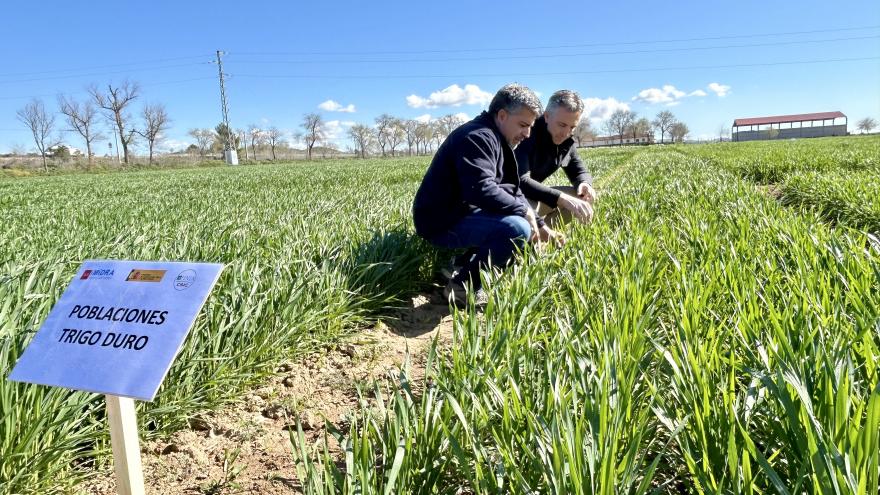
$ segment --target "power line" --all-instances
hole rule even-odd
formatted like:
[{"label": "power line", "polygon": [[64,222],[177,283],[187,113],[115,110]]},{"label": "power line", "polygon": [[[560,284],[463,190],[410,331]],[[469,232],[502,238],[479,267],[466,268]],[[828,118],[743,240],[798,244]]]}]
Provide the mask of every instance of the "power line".
[{"label": "power line", "polygon": [[510,77],[564,75],[583,75],[617,73],[628,73],[666,71],[759,67],[812,64],[864,61],[871,60],[880,60],[880,57],[860,57],[856,58],[847,58],[795,61],[784,61],[761,63],[729,64],[717,65],[662,67],[627,69],[611,69],[584,71],[540,72],[492,73],[450,74],[394,75],[270,75],[248,74],[234,74],[238,77],[269,79],[405,79],[428,78],[464,78],[487,77]]},{"label": "power line", "polygon": [[[36,78],[13,80],[0,80],[0,84],[6,84],[32,82],[53,80],[68,79],[84,77],[93,77],[117,74],[127,74],[133,72],[130,70],[122,70],[118,71],[114,71],[95,73],[73,74],[69,75],[40,78]],[[210,65],[212,62],[196,62],[198,63],[180,64],[152,67],[146,67],[134,70],[134,72],[149,70],[149,71],[185,67],[191,67],[203,65]]]},{"label": "power line", "polygon": [[[148,87],[164,85],[169,85],[196,81],[209,80],[214,80],[214,77],[208,76],[210,77],[202,77],[179,80],[167,81],[163,81],[145,84],[140,84],[141,87]],[[56,92],[54,93],[24,96],[0,96],[0,100],[17,100],[37,98],[41,98],[56,97],[63,92]],[[63,93],[73,95],[88,93],[85,91],[78,91],[70,93]]]},{"label": "power line", "polygon": [[872,39],[880,39],[880,35],[810,40],[785,41],[743,44],[721,45],[698,47],[679,47],[633,50],[555,54],[512,55],[504,56],[434,59],[360,59],[326,60],[267,61],[258,61],[244,60],[237,63],[242,64],[311,64],[362,63],[381,63],[446,62],[505,60],[564,58],[587,56],[636,54],[697,51],[721,49],[744,48],[809,44]]},{"label": "power line", "polygon": [[620,41],[597,43],[550,45],[536,46],[452,49],[375,51],[355,51],[341,52],[337,51],[311,52],[235,52],[234,55],[365,55],[392,54],[421,54],[444,53],[457,53],[495,51],[510,51],[577,48],[664,43],[671,43],[733,39],[811,34],[879,29],[880,25],[871,25],[867,26],[782,32],[702,37],[632,41]]},{"label": "power line", "polygon": [[197,81],[208,80],[214,80],[214,76],[207,76],[205,77],[201,77],[179,80],[154,82],[156,83],[141,84],[142,87],[149,87],[163,85],[168,85],[182,83]]},{"label": "power line", "polygon": [[155,64],[183,60],[194,59],[198,58],[202,59],[209,58],[211,55],[195,55],[193,56],[185,56],[144,61],[105,65],[94,66],[74,68],[56,69],[33,72],[12,73],[0,74],[0,78],[38,75],[70,72],[79,71],[134,66],[148,64]]},{"label": "power line", "polygon": [[[334,55],[464,53],[502,51],[552,49],[668,43],[751,38],[853,31],[879,29],[880,25],[871,26],[750,34],[636,41],[623,41],[596,43],[521,47],[422,50],[402,51],[324,52],[240,52],[235,55]],[[0,83],[19,83],[82,77],[95,77],[129,72],[124,70],[98,73],[80,72],[111,68],[134,67],[138,70],[157,70],[216,63],[208,60],[215,54],[204,54],[156,59],[125,63],[100,65],[78,68],[56,69],[32,72],[25,72],[0,74],[0,78],[50,74],[68,74],[61,76],[0,81]],[[685,47],[622,51],[598,52],[567,54],[524,55],[494,58],[490,57],[436,59],[431,62],[456,61],[479,61],[499,59],[558,58],[576,56],[610,55],[716,49],[826,42],[877,38],[879,36],[862,36],[857,37],[810,40],[788,41],[705,47]],[[267,63],[363,63],[418,62],[418,59],[384,60],[359,60],[310,61],[241,61],[240,63],[256,64]],[[146,67],[139,66],[191,59],[204,59],[204,62]]]}]

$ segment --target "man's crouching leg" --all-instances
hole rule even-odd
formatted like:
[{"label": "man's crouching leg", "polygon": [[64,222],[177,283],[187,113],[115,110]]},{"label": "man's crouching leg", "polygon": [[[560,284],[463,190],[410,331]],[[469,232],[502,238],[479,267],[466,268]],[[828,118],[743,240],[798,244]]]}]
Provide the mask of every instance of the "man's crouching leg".
[{"label": "man's crouching leg", "polygon": [[450,281],[444,292],[447,297],[454,296],[455,304],[465,304],[467,300],[467,291],[473,291],[478,302],[486,297],[483,291],[480,276],[480,269],[489,267],[504,268],[510,261],[516,249],[522,249],[531,233],[531,229],[527,220],[523,217],[496,215],[479,212],[465,217],[445,233],[432,239],[431,242],[436,245],[449,248],[468,248],[476,254],[466,260]]}]

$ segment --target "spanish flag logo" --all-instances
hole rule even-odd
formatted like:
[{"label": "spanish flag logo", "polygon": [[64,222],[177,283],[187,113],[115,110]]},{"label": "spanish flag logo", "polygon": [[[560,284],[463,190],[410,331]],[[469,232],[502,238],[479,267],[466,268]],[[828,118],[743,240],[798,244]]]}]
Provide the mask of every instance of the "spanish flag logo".
[{"label": "spanish flag logo", "polygon": [[133,269],[129,274],[125,281],[148,282],[160,282],[163,278],[166,272],[166,270]]}]

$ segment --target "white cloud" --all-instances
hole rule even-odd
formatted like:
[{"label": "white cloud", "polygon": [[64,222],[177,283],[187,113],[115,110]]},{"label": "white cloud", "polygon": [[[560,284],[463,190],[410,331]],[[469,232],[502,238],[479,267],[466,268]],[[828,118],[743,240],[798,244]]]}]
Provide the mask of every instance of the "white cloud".
[{"label": "white cloud", "polygon": [[431,121],[432,119],[431,115],[429,114],[424,114],[413,118],[413,120],[423,123],[427,123]]},{"label": "white cloud", "polygon": [[331,120],[324,123],[324,134],[326,139],[330,141],[335,141],[345,137],[345,134],[349,128],[356,123],[352,121]]},{"label": "white cloud", "polygon": [[492,94],[482,90],[477,85],[471,84],[467,84],[462,88],[456,84],[454,84],[446,88],[432,93],[426,98],[413,94],[406,97],[407,104],[412,108],[434,108],[446,106],[460,106],[464,104],[471,105],[487,105],[491,100]]},{"label": "white cloud", "polygon": [[660,88],[650,88],[640,91],[637,96],[632,97],[632,101],[638,101],[650,104],[664,104],[667,106],[674,106],[680,104],[683,99],[687,97],[703,97],[708,94],[700,88],[689,93],[678,89],[672,85],[665,85]]},{"label": "white cloud", "polygon": [[454,114],[456,118],[457,117],[461,120],[465,121],[469,121],[472,119],[471,118],[468,114],[463,112],[461,112]]},{"label": "white cloud", "polygon": [[630,108],[628,104],[619,101],[612,97],[604,99],[596,98],[584,98],[585,110],[585,115],[595,124],[608,119],[613,112],[617,110],[629,110]]},{"label": "white cloud", "polygon": [[632,100],[646,102],[651,104],[664,103],[672,103],[686,95],[686,93],[677,89],[672,85],[665,85],[661,88],[651,88],[645,89],[639,92],[638,95],[633,97]]},{"label": "white cloud", "polygon": [[350,104],[345,106],[331,99],[329,99],[318,105],[318,108],[327,111],[335,112],[352,113],[356,112],[354,104]]},{"label": "white cloud", "polygon": [[720,84],[720,83],[713,82],[708,84],[708,89],[713,92],[719,97],[724,97],[730,92],[731,86],[727,85]]},{"label": "white cloud", "polygon": [[165,139],[158,142],[158,148],[162,150],[169,151],[180,151],[184,150],[192,144],[191,142],[187,141],[171,139]]}]

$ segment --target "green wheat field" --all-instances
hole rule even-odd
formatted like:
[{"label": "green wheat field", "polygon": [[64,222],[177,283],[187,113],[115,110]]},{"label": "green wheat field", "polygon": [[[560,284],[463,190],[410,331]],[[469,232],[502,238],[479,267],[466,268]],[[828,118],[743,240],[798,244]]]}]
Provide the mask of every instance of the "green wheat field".
[{"label": "green wheat field", "polygon": [[[454,311],[454,343],[448,351],[430,353],[425,383],[412,384],[404,367],[395,388],[361,391],[367,399],[342,431],[330,430],[343,449],[339,456],[295,430],[289,434],[298,477],[306,493],[534,493],[579,494],[703,493],[877,494],[880,459],[880,136],[790,141],[637,147],[581,151],[601,193],[593,225],[565,225],[566,246],[522,253],[520,264],[488,282],[491,299],[484,311]],[[138,404],[143,437],[166,435],[185,426],[195,413],[231,402],[272,373],[279,362],[330,345],[400,301],[437,283],[435,269],[444,257],[414,235],[410,214],[411,201],[430,159],[418,157],[14,178],[0,180],[0,493],[67,493],[111,459],[101,395],[9,382],[5,377],[84,259],[189,260],[227,264],[154,403]]]}]

